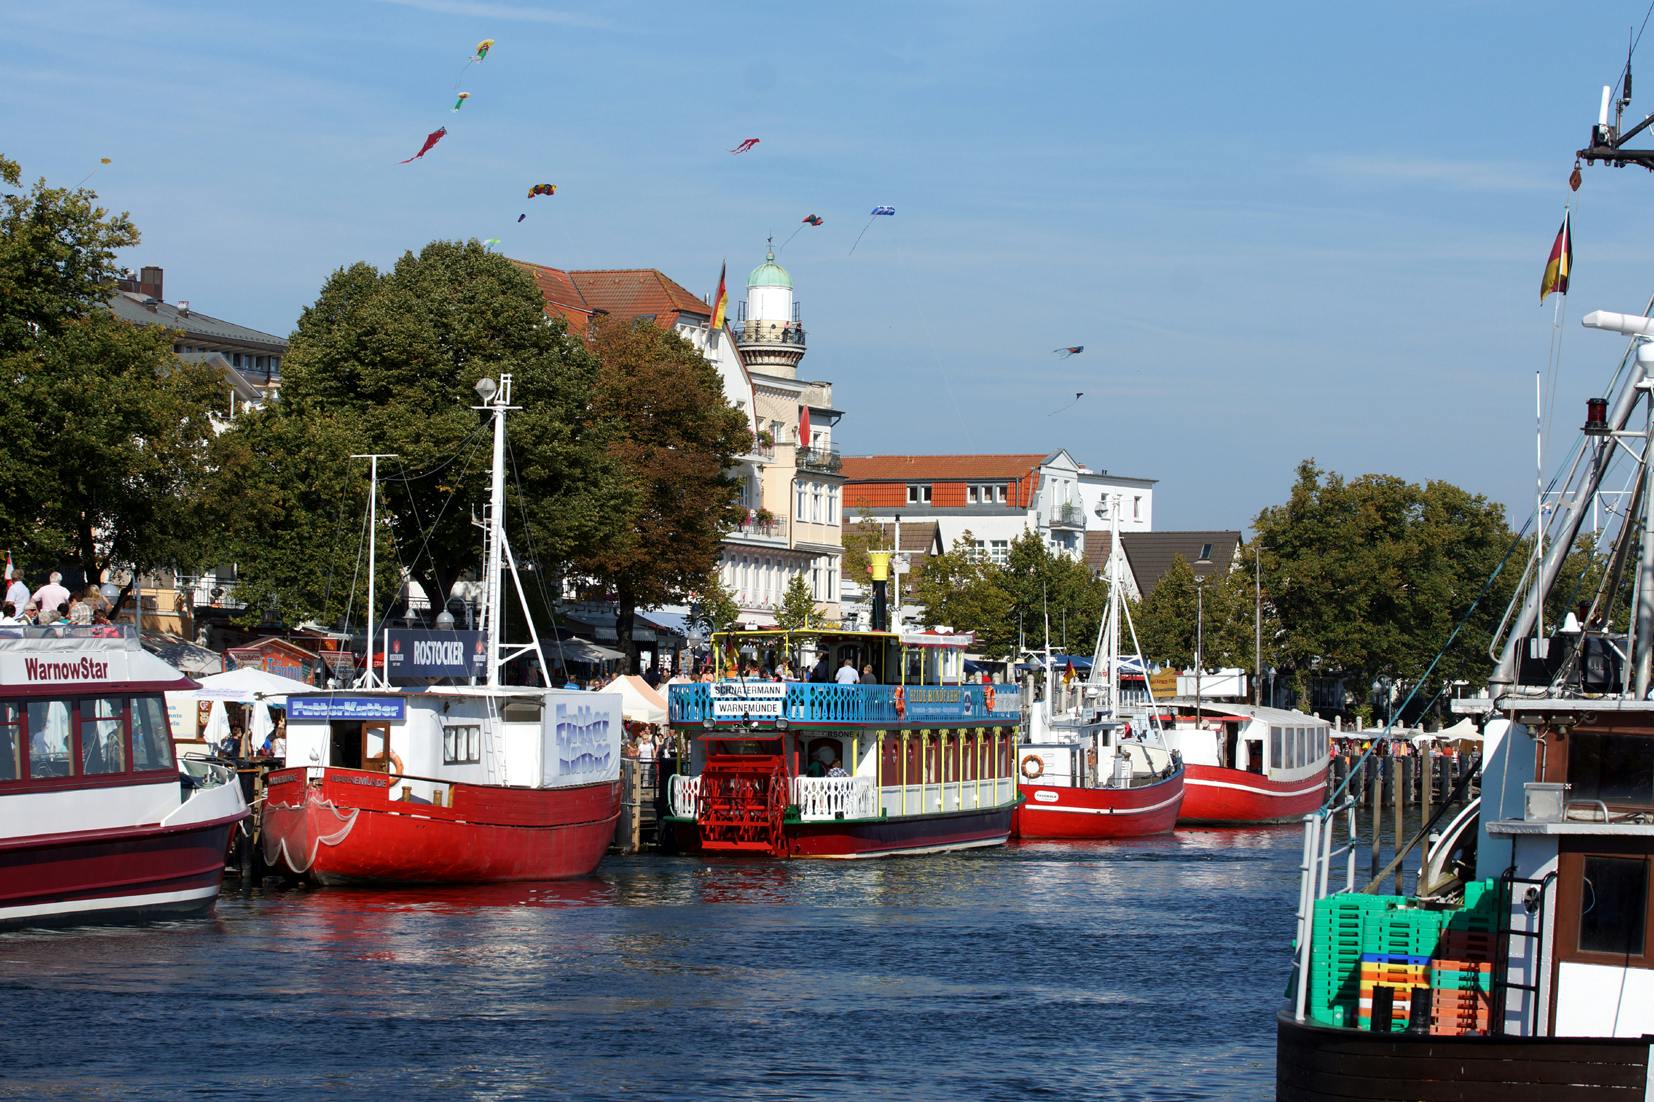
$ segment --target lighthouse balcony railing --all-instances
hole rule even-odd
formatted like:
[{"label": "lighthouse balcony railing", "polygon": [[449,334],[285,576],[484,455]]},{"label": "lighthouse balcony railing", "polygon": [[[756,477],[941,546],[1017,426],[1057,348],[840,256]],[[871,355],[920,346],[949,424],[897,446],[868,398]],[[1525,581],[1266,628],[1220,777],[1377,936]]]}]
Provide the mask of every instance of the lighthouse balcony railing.
[{"label": "lighthouse balcony railing", "polygon": [[804,346],[806,342],[804,326],[796,322],[747,320],[742,323],[741,334],[742,341],[747,342]]},{"label": "lighthouse balcony railing", "polygon": [[1020,715],[1019,691],[1013,686],[971,684],[894,686],[801,682],[776,682],[753,679],[728,679],[669,686],[669,716],[674,725],[773,725],[778,719],[790,724],[893,726],[906,725],[949,725],[966,726],[1015,722]]}]

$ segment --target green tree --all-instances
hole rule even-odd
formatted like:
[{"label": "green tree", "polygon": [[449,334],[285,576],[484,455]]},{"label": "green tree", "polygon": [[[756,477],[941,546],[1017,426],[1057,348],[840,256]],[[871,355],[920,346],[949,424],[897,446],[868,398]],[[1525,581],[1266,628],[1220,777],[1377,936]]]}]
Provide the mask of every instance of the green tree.
[{"label": "green tree", "polygon": [[[210,368],[182,363],[172,353],[173,332],[157,327],[130,325],[115,318],[106,307],[117,276],[115,250],[137,243],[138,233],[126,214],[109,214],[88,190],[53,188],[41,179],[26,193],[11,189],[0,195],[0,379],[0,415],[7,427],[2,459],[9,493],[0,497],[0,524],[25,565],[73,560],[90,580],[112,566],[150,567],[197,564],[204,551],[204,530],[199,520],[218,379]],[[19,166],[0,156],[0,181],[9,189],[20,188]]]},{"label": "green tree", "polygon": [[711,635],[727,631],[735,624],[740,614],[739,607],[733,595],[714,570],[700,584],[691,594],[688,623],[710,639]]},{"label": "green tree", "polygon": [[1011,543],[1007,562],[1000,576],[1009,602],[1003,630],[1013,646],[1019,638],[1028,649],[1044,648],[1048,630],[1053,652],[1065,645],[1075,653],[1088,654],[1092,652],[1106,606],[1107,586],[1080,560],[1052,551],[1036,531],[1026,531]]},{"label": "green tree", "polygon": [[1347,481],[1307,460],[1300,464],[1288,502],[1262,510],[1254,524],[1262,551],[1262,575],[1282,625],[1280,657],[1288,671],[1316,671],[1353,677],[1358,692],[1380,677],[1407,685],[1423,673],[1462,617],[1471,614],[1465,628],[1442,657],[1423,695],[1428,700],[1441,681],[1485,675],[1490,635],[1507,603],[1517,571],[1504,570],[1496,586],[1470,611],[1512,540],[1501,506],[1443,481],[1417,485],[1389,475],[1366,475]]},{"label": "green tree", "polygon": [[622,530],[606,541],[593,557],[593,571],[608,583],[616,597],[619,644],[631,673],[639,669],[632,627],[637,608],[679,601],[704,582],[717,563],[722,537],[739,520],[739,482],[728,474],[736,457],[753,446],[747,417],[727,402],[716,369],[686,341],[644,319],[630,324],[608,322],[597,325],[592,345],[601,365],[594,403],[614,424],[610,450],[630,491]]},{"label": "green tree", "polygon": [[[1205,582],[1199,584],[1193,566],[1178,555],[1150,592],[1132,607],[1132,615],[1146,659],[1186,669],[1196,665],[1197,635],[1202,663],[1208,669],[1227,667],[1253,669],[1255,656],[1255,592],[1252,571],[1226,563],[1201,570]],[[1279,634],[1272,610],[1265,608],[1264,630],[1266,648]],[[1242,562],[1249,564],[1251,551],[1243,548]],[[1265,664],[1271,664],[1271,651],[1265,650]]]},{"label": "green tree", "polygon": [[[396,454],[381,464],[383,517],[412,577],[437,601],[458,579],[479,573],[481,546],[472,518],[481,514],[488,497],[491,433],[473,388],[481,378],[513,375],[515,411],[509,416],[508,529],[517,558],[548,574],[591,562],[601,546],[624,535],[628,494],[608,448],[610,424],[596,406],[597,361],[559,319],[547,319],[541,294],[525,273],[477,243],[436,242],[402,256],[388,272],[360,262],[332,273],[300,320],[284,363],[280,416],[314,422],[315,428],[247,424],[247,430],[295,440],[314,430],[323,447]],[[301,545],[268,547],[244,583],[281,589],[283,606],[330,612],[336,565],[320,575],[288,556],[310,554]],[[333,450],[316,460],[325,485],[366,484],[365,463],[343,468],[349,453]],[[331,531],[337,512],[336,498],[323,504],[322,517],[292,518],[303,529]],[[239,502],[271,491],[268,479],[245,486],[226,485],[226,493]]]},{"label": "green tree", "polygon": [[784,591],[782,602],[776,612],[777,627],[790,631],[819,625],[814,597],[803,573],[793,575]]},{"label": "green tree", "polygon": [[1009,621],[1010,598],[1005,588],[1001,569],[983,559],[973,545],[971,534],[965,531],[948,552],[929,559],[915,586],[914,595],[925,606],[928,622],[975,633],[977,651],[997,655],[1007,654],[1015,644],[1014,621]]}]

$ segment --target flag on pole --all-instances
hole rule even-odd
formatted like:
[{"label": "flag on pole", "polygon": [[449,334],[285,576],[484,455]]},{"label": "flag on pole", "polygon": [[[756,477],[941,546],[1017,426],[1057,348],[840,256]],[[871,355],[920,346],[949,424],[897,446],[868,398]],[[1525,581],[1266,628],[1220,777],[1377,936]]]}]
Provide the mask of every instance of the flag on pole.
[{"label": "flag on pole", "polygon": [[1565,216],[1550,253],[1541,286],[1541,302],[1552,292],[1567,294],[1572,265],[1571,212],[1565,212]]},{"label": "flag on pole", "polygon": [[724,327],[727,305],[727,290],[726,286],[727,264],[727,259],[721,267],[719,281],[713,305],[711,328],[714,332],[720,330]]}]

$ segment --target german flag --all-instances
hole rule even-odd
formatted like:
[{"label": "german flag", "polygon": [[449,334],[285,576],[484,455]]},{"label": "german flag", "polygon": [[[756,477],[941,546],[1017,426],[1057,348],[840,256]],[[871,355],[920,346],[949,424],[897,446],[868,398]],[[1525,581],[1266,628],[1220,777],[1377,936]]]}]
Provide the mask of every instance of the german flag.
[{"label": "german flag", "polygon": [[1540,301],[1553,292],[1567,294],[1572,264],[1572,244],[1570,220],[1571,213],[1565,212],[1564,219],[1551,250],[1542,281]]},{"label": "german flag", "polygon": [[715,332],[722,329],[725,323],[725,316],[727,308],[727,290],[726,286],[727,264],[727,259],[721,267],[719,281],[716,294],[712,306],[711,329]]}]

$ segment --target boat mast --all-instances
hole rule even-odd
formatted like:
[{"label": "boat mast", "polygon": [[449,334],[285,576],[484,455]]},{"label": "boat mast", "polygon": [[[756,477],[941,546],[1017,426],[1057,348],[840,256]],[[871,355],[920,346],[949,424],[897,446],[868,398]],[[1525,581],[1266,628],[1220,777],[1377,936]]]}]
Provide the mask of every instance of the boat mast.
[{"label": "boat mast", "polygon": [[[511,405],[513,377],[508,373],[501,375],[497,385],[493,379],[483,378],[474,387],[482,402],[477,408],[493,417],[493,455],[491,489],[486,522],[487,542],[482,622],[487,656],[486,687],[495,688],[501,686],[500,671],[504,663],[531,652],[539,665],[542,681],[549,685],[548,672],[535,625],[505,531],[505,486],[506,412],[521,408]],[[527,644],[507,644],[503,638],[503,574],[509,568],[528,629],[530,640]]]},{"label": "boat mast", "polygon": [[376,549],[377,464],[380,459],[397,457],[396,453],[355,454],[350,458],[368,458],[370,462],[370,500],[367,611],[366,621],[367,631],[366,667],[364,675],[364,684],[369,687],[375,687],[374,658],[376,599],[375,581]]},{"label": "boat mast", "polygon": [[1108,513],[1110,525],[1110,550],[1107,574],[1109,590],[1109,604],[1106,621],[1106,696],[1108,713],[1112,718],[1120,713],[1119,680],[1121,589],[1122,573],[1119,566],[1123,555],[1120,543],[1119,516],[1122,495],[1114,494],[1108,498]]}]

